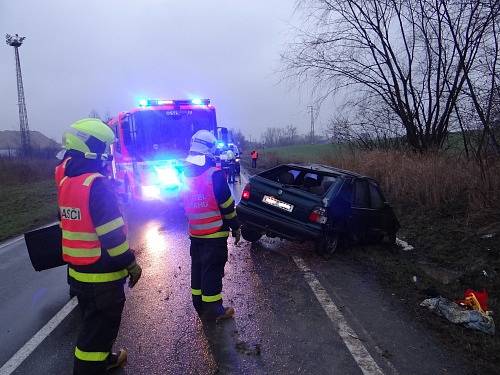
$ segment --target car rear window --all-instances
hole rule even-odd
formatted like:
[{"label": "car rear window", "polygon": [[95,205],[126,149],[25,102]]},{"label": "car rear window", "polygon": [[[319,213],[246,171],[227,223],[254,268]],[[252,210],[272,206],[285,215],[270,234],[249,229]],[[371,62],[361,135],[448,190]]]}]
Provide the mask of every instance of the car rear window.
[{"label": "car rear window", "polygon": [[312,193],[319,196],[323,196],[336,181],[338,177],[327,174],[320,171],[299,169],[291,167],[284,166],[279,168],[278,168],[262,173],[261,176],[284,185]]}]

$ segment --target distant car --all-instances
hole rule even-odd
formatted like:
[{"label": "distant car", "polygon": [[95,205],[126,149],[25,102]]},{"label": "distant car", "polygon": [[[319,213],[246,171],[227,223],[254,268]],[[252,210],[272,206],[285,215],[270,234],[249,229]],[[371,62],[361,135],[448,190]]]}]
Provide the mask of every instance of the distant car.
[{"label": "distant car", "polygon": [[242,193],[242,197],[236,211],[242,223],[242,235],[245,240],[253,242],[258,241],[263,234],[295,241],[313,240],[316,244],[316,249],[321,255],[329,256],[337,249],[341,240],[353,242],[382,242],[384,239],[394,244],[400,225],[390,205],[384,197],[377,182],[373,179],[356,173],[318,164],[301,165],[297,164],[285,164],[260,173],[250,178]]}]

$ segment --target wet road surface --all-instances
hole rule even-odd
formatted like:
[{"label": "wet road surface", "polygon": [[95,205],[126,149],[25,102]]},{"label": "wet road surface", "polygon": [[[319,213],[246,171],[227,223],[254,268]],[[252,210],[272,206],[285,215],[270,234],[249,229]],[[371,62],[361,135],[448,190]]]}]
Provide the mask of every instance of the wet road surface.
[{"label": "wet road surface", "polygon": [[33,271],[23,239],[19,238],[3,245],[0,249],[0,367],[53,316],[65,305],[69,298],[69,288],[66,282],[66,270],[62,267],[42,272]]},{"label": "wet road surface", "polygon": [[[128,211],[127,216],[132,246],[143,269],[143,277],[134,289],[126,291],[127,300],[116,348],[125,347],[129,350],[129,364],[115,374],[357,374],[363,373],[323,308],[291,256],[302,259],[326,291],[355,333],[355,337],[367,350],[383,374],[457,374],[468,373],[462,362],[451,353],[444,352],[425,330],[411,320],[402,307],[402,302],[379,285],[372,271],[359,265],[344,251],[329,262],[315,256],[310,243],[298,244],[266,238],[252,247],[247,241],[235,247],[229,238],[229,259],[226,266],[223,291],[225,304],[233,305],[236,310],[235,319],[218,324],[202,325],[191,305],[189,241],[186,235],[186,222],[180,207],[174,205],[167,208],[152,204]],[[13,374],[71,374],[72,354],[79,323],[78,310],[74,310]],[[52,288],[61,288],[61,305],[67,301],[65,270],[55,270]],[[42,321],[47,317],[41,313],[38,319]],[[17,298],[11,294],[9,300]]]}]

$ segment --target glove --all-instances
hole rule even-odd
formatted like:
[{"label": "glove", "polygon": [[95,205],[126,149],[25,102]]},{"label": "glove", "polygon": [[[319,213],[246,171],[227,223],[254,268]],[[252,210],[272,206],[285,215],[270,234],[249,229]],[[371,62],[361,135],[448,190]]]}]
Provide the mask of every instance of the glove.
[{"label": "glove", "polygon": [[130,288],[133,288],[140,278],[142,273],[142,269],[135,261],[127,267],[129,274],[130,278],[128,284]]},{"label": "glove", "polygon": [[232,230],[232,237],[234,237],[234,244],[236,245],[240,242],[241,238],[241,232],[239,228],[238,229]]}]

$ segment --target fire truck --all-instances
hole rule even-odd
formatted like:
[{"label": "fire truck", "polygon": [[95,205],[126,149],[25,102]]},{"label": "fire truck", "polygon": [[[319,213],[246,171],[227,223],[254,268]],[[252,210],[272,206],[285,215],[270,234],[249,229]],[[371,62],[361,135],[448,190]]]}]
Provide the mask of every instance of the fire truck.
[{"label": "fire truck", "polygon": [[174,100],[152,99],[144,99],[139,102],[139,106],[129,111],[119,113],[117,117],[111,119],[107,122],[115,133],[116,141],[112,146],[113,159],[112,166],[112,174],[117,184],[118,193],[128,201],[145,200],[163,200],[177,196],[183,186],[183,159],[187,156],[192,135],[199,130],[208,130],[217,135],[216,111],[209,99]]}]

